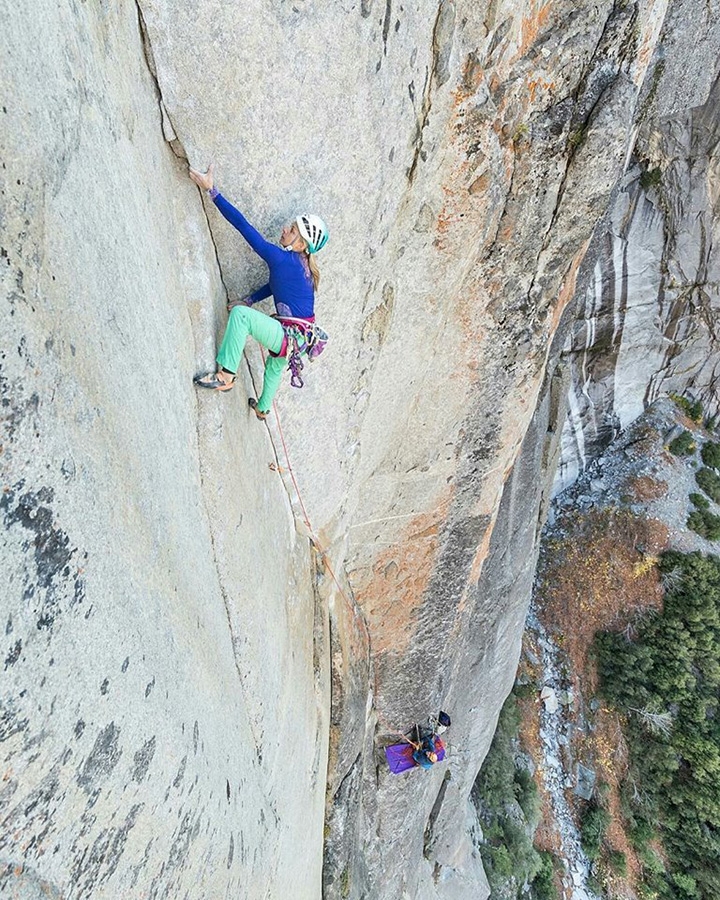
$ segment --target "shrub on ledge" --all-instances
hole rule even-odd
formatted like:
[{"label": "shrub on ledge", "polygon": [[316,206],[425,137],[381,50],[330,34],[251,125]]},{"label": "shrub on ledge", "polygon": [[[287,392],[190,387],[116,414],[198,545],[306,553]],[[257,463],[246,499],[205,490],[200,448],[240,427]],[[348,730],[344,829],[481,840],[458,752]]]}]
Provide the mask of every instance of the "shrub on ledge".
[{"label": "shrub on ledge", "polygon": [[720,477],[711,469],[705,467],[700,469],[696,474],[695,478],[698,485],[715,503],[720,503]]},{"label": "shrub on ledge", "polygon": [[680,435],[670,442],[668,448],[673,455],[678,456],[688,456],[693,454],[697,448],[692,434],[685,429]]}]

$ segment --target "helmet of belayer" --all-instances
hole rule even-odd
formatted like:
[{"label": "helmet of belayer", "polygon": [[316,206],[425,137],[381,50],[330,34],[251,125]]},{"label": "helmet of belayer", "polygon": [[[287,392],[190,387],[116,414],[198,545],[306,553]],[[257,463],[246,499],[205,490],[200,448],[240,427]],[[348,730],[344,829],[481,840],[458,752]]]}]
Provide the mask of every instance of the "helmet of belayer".
[{"label": "helmet of belayer", "polygon": [[297,217],[296,221],[300,234],[307,244],[309,253],[313,254],[319,251],[326,243],[328,239],[328,232],[326,224],[319,216],[312,214],[302,214]]}]

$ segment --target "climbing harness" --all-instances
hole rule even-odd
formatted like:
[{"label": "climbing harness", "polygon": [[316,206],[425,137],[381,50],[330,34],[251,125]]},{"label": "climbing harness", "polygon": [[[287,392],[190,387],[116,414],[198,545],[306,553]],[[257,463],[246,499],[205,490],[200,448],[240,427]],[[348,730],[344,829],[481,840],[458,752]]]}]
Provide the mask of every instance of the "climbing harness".
[{"label": "climbing harness", "polygon": [[305,367],[301,356],[306,356],[311,363],[323,352],[329,339],[328,334],[312,320],[278,316],[277,318],[283,328],[284,334],[283,342],[279,352],[271,356],[286,357],[291,375],[290,384],[296,388],[302,388],[305,383],[301,373]]}]

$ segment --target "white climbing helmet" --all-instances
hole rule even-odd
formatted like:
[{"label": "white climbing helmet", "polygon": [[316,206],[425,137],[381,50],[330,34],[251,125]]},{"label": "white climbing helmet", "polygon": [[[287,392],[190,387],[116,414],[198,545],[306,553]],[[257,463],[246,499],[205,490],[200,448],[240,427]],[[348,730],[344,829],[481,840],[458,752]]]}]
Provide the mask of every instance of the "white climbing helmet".
[{"label": "white climbing helmet", "polygon": [[316,215],[308,214],[304,214],[297,217],[296,222],[301,235],[308,245],[308,252],[312,254],[317,252],[326,244],[328,237],[327,227],[322,219]]}]

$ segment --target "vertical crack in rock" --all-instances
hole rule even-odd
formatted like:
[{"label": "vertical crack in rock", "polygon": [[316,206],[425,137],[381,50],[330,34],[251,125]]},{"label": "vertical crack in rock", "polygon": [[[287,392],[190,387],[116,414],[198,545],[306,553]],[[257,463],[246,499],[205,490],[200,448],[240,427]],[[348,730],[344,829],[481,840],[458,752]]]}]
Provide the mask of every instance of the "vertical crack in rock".
[{"label": "vertical crack in rock", "polygon": [[330,678],[330,723],[325,824],[322,867],[323,896],[336,897],[353,883],[358,890],[365,877],[364,868],[356,850],[364,842],[365,806],[362,786],[373,764],[375,720],[371,707],[375,694],[375,681],[369,629],[352,591],[343,591],[346,611],[352,613],[352,618],[345,616],[339,604],[330,605],[329,638]]},{"label": "vertical crack in rock", "polygon": [[[217,582],[226,616],[228,631],[230,637],[232,654],[238,678],[238,682],[244,706],[248,714],[247,718],[256,751],[256,759],[262,757],[262,744],[256,733],[253,720],[249,713],[250,707],[245,689],[242,670],[237,649],[237,642],[235,632],[233,628],[229,597],[223,579],[212,523],[212,519],[205,500],[204,479],[201,466],[200,469],[201,490],[205,515],[207,520],[214,568],[217,575]],[[200,425],[196,416],[196,437],[198,452],[198,458],[202,459]]]},{"label": "vertical crack in rock", "polygon": [[[140,4],[136,1],[136,5],[145,61],[154,84],[158,100],[164,137],[176,157],[187,164],[187,155],[174,127],[170,116],[164,103],[160,86],[151,42]],[[218,583],[225,611],[231,642],[233,657],[245,708],[250,709],[245,691],[242,669],[236,648],[236,636],[233,628],[228,595],[224,584],[218,557],[216,544],[209,513],[206,508],[214,566],[217,573]],[[205,218],[209,235],[213,246],[219,275],[227,300],[228,294],[220,263],[217,246],[204,202],[200,201]],[[257,754],[261,754],[261,744],[256,733],[252,717],[248,714],[248,722]],[[201,442],[200,429],[197,425],[197,442],[199,450]],[[275,450],[276,459],[279,461]]]},{"label": "vertical crack in rock", "polygon": [[419,159],[424,159],[423,152],[423,133],[428,122],[432,104],[432,93],[435,83],[439,88],[449,79],[449,60],[451,51],[455,25],[455,7],[454,0],[440,0],[432,35],[432,62],[423,92],[423,99],[414,142],[415,148],[414,156],[407,175],[409,183],[413,184]]},{"label": "vertical crack in rock", "polygon": [[[320,775],[320,766],[322,738],[322,715],[324,706],[323,679],[323,661],[325,646],[325,606],[318,586],[322,576],[320,565],[320,557],[311,541],[310,542],[309,550],[311,557],[311,578],[313,601],[313,629],[312,633],[313,645],[313,684],[316,708],[316,721],[315,748],[311,776],[311,791],[315,791]],[[328,778],[327,764],[322,776],[322,783],[326,787]]]},{"label": "vertical crack in rock", "polygon": [[428,818],[427,824],[424,832],[423,845],[423,854],[426,859],[430,860],[434,841],[434,827],[440,813],[447,789],[447,786],[451,778],[451,773],[449,769],[444,774],[441,786]]},{"label": "vertical crack in rock", "polygon": [[221,283],[223,287],[225,302],[227,302],[229,295],[228,289],[224,277],[222,267],[220,263],[219,254],[215,238],[206,209],[205,203],[201,199],[201,207],[206,221],[208,233],[213,247],[218,272]]},{"label": "vertical crack in rock", "polygon": [[181,160],[187,163],[187,155],[174,127],[171,117],[164,102],[159,82],[153,50],[140,3],[136,0],[136,6],[141,39],[145,61],[152,78],[155,88],[161,115],[163,134],[174,154]]},{"label": "vertical crack in rock", "polygon": [[513,155],[510,176],[510,181],[504,196],[503,210],[497,218],[493,236],[488,245],[484,258],[489,259],[496,250],[501,248],[501,244],[499,244],[499,236],[502,229],[506,214],[510,203],[513,199],[513,192],[517,169],[515,154]]},{"label": "vertical crack in rock", "polygon": [[[607,91],[619,76],[624,62],[630,53],[637,16],[637,5],[628,6],[616,2],[610,10],[601,34],[590,58],[587,67],[572,96],[573,110],[570,119],[568,140],[570,149],[565,169],[559,185],[556,204],[545,233],[541,253],[547,249],[563,199],[572,164],[591,122]],[[614,45],[618,45],[619,55],[611,62]]]},{"label": "vertical crack in rock", "polygon": [[[163,100],[150,39],[140,4],[135,0],[145,60],[155,88],[158,99],[164,136],[175,156],[186,164],[187,156],[173,126]],[[228,595],[223,581],[211,519],[206,507],[206,513],[214,566],[217,573],[218,585],[224,605],[232,647],[232,652],[244,705],[246,710],[250,709],[245,691],[242,671],[236,648],[236,638],[233,627]],[[219,274],[227,298],[228,294],[222,273],[216,244],[204,203],[201,200],[201,207],[205,216],[209,235],[212,242]],[[251,715],[248,715],[248,723],[257,752],[261,753],[261,744],[257,737]],[[199,424],[196,427],[198,452],[200,456],[201,438]],[[167,124],[169,124],[172,136],[168,134]],[[201,470],[201,484],[203,479]]]},{"label": "vertical crack in rock", "polygon": [[[150,38],[140,4],[136,1],[138,22],[145,61],[154,85],[159,106],[163,136],[175,156],[184,164],[188,163],[187,154],[174,126],[169,112],[164,102],[157,72],[157,68]],[[201,204],[207,224],[209,234],[213,247],[219,275],[225,294],[226,299],[228,296],[228,290],[224,279],[217,246],[207,213],[206,205],[201,199]]]},{"label": "vertical crack in rock", "polygon": [[609,12],[601,33],[584,72],[571,96],[573,106],[568,125],[568,151],[565,167],[559,183],[555,205],[545,231],[526,296],[531,304],[540,268],[540,261],[550,246],[557,221],[561,211],[574,161],[584,141],[591,123],[603,105],[603,99],[621,75],[624,63],[633,56],[634,43],[637,39],[635,31],[638,13],[636,4],[628,5],[616,0]]}]

